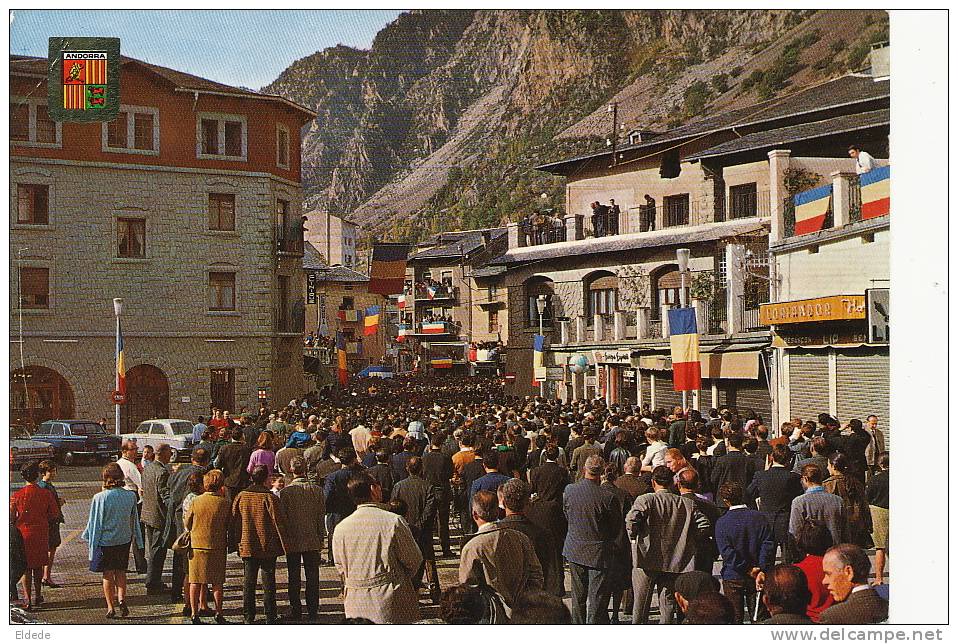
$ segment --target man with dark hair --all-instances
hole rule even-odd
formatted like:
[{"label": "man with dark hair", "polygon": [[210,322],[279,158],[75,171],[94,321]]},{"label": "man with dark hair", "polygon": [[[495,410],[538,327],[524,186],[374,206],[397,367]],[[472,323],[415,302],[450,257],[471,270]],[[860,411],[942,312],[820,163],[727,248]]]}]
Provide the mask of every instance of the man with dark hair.
[{"label": "man with dark hair", "polygon": [[[422,477],[423,467],[422,458],[413,455],[406,464],[407,477],[396,483],[392,491],[391,500],[401,500],[406,506],[405,517],[423,557],[425,571],[430,584],[430,590],[434,602],[438,602],[441,594],[435,562],[435,557],[432,539],[432,529],[438,511],[436,497],[433,486]],[[417,588],[421,585],[423,568],[421,568],[414,577],[414,582]]]},{"label": "man with dark hair", "polygon": [[227,494],[227,498],[231,503],[240,492],[249,485],[249,476],[247,470],[251,453],[250,447],[246,444],[242,430],[234,429],[229,434],[231,441],[219,449],[214,465],[215,469],[219,469],[223,472]]},{"label": "man with dark hair", "polygon": [[729,481],[719,488],[720,496],[729,509],[716,523],[716,543],[723,560],[721,575],[724,594],[732,603],[735,614],[735,623],[742,624],[746,608],[753,603],[756,575],[774,565],[775,543],[771,529],[764,515],[747,507],[743,501],[744,494],[741,484]]},{"label": "man with dark hair", "polygon": [[363,471],[353,471],[346,484],[346,490],[356,510],[339,523],[330,538],[337,570],[343,578],[345,588],[344,611],[347,618],[366,618],[377,624],[406,624],[418,621],[420,615],[417,594],[412,582],[413,577],[422,563],[422,556],[405,519],[380,507],[383,500],[379,484]]},{"label": "man with dark hair", "polygon": [[807,577],[801,569],[793,565],[781,564],[774,567],[767,573],[764,588],[763,603],[772,617],[761,623],[773,625],[805,625],[814,623],[806,614],[806,610],[811,598]]},{"label": "man with dark hair", "polygon": [[828,456],[834,451],[825,439],[819,435],[807,441],[809,457],[801,458],[796,457],[793,469],[795,473],[800,474],[803,467],[809,464],[815,464],[819,466],[823,472],[827,472],[828,460]]},{"label": "man with dark hair", "polygon": [[569,482],[569,473],[565,468],[558,464],[559,450],[555,444],[548,444],[543,451],[545,462],[537,468],[531,471],[530,480],[532,491],[536,493],[539,499],[561,501],[565,489]]},{"label": "man with dark hair", "polygon": [[530,624],[563,625],[572,623],[570,611],[561,599],[549,593],[540,591],[529,591],[519,597],[511,615],[510,624]]},{"label": "man with dark hair", "polygon": [[390,454],[386,450],[378,449],[375,453],[376,464],[366,472],[377,481],[381,487],[384,498],[391,498],[393,487],[395,483],[393,476],[392,469],[389,463]]},{"label": "man with dark hair", "polygon": [[679,574],[693,570],[697,544],[702,520],[693,500],[671,493],[674,473],[666,466],[657,466],[652,473],[653,492],[638,496],[626,517],[626,527],[629,535],[634,541],[634,567],[632,572],[634,597],[633,624],[645,624],[648,618],[653,588],[657,586],[659,590],[660,624],[674,624],[674,583]]},{"label": "man with dark hair", "polygon": [[475,625],[482,624],[485,616],[485,603],[481,593],[477,587],[464,584],[458,584],[448,587],[442,594],[439,609],[439,617],[444,624],[457,625]]},{"label": "man with dark hair", "polygon": [[572,618],[574,624],[609,624],[608,608],[612,592],[611,581],[611,570],[618,562],[616,555],[616,543],[623,519],[619,503],[613,494],[601,487],[601,479],[606,463],[601,456],[594,454],[583,463],[583,479],[565,489],[563,503],[564,512],[568,523],[568,530],[563,549],[563,555],[569,563],[572,587]]},{"label": "man with dark hair", "polygon": [[783,562],[790,563],[797,561],[797,553],[793,552],[788,530],[792,501],[803,493],[801,477],[787,468],[792,455],[785,445],[775,445],[769,456],[770,467],[756,473],[746,492],[750,507],[761,510],[772,529],[777,548],[781,545]]},{"label": "man with dark hair", "polygon": [[808,464],[802,468],[802,477],[801,481],[805,492],[792,501],[789,523],[789,533],[794,537],[805,519],[812,519],[827,526],[832,535],[833,543],[842,543],[845,530],[845,510],[842,497],[826,492],[822,484],[824,480],[824,472],[817,464]]},{"label": "man with dark hair", "polygon": [[332,540],[337,524],[355,511],[356,507],[347,489],[347,484],[351,477],[365,470],[358,463],[355,450],[350,445],[340,448],[336,455],[341,467],[326,477],[324,487],[324,493],[326,516],[326,528],[330,541],[330,556],[333,557]]},{"label": "man with dark hair", "polygon": [[867,555],[858,545],[843,543],[829,549],[823,559],[824,582],[836,603],[822,612],[820,616],[820,623],[828,625],[841,624],[870,624],[884,622],[888,617],[888,603],[878,595],[874,589],[868,585],[871,564]]},{"label": "man with dark hair", "polygon": [[743,489],[748,486],[752,479],[755,469],[754,460],[742,452],[744,438],[738,430],[729,434],[726,439],[728,447],[725,454],[715,459],[712,465],[711,482],[716,491],[724,484],[730,482],[738,483]]},{"label": "man with dark hair", "polygon": [[460,498],[461,504],[461,515],[464,519],[465,523],[464,530],[467,534],[475,531],[476,527],[471,518],[471,500],[470,491],[474,482],[485,475],[486,471],[484,467],[484,463],[481,452],[474,451],[468,461],[463,466],[459,478],[461,485],[462,493]]},{"label": "man with dark hair", "polygon": [[511,478],[503,474],[498,471],[500,455],[495,449],[490,449],[482,454],[482,463],[486,474],[475,480],[472,484],[469,491],[471,498],[479,491],[486,490],[495,493],[499,486]]},{"label": "man with dark hair", "polygon": [[562,581],[563,569],[561,553],[553,542],[552,535],[546,530],[530,521],[526,516],[526,512],[530,505],[530,486],[520,479],[510,479],[498,488],[499,505],[505,510],[505,517],[499,521],[499,529],[514,529],[526,535],[532,544],[543,571],[543,586],[545,590],[561,598],[564,594]]},{"label": "man with dark hair", "polygon": [[500,595],[505,606],[510,609],[522,593],[531,590],[543,590],[542,568],[529,538],[519,530],[504,528],[498,525],[499,504],[497,493],[487,490],[481,490],[473,495],[472,506],[473,519],[478,526],[477,532],[462,549],[459,567],[459,583],[487,584]]},{"label": "man with dark hair", "polygon": [[[183,502],[186,496],[190,492],[188,484],[189,476],[194,473],[204,474],[208,469],[210,457],[208,450],[201,447],[195,447],[191,454],[191,463],[181,466],[169,476],[168,484],[169,488],[170,510],[167,514],[164,535],[164,542],[167,549],[172,548],[172,544],[184,529]],[[172,558],[171,602],[183,601],[183,587],[187,572],[188,554],[186,550],[174,550]],[[184,608],[184,615],[189,614],[189,603]]]},{"label": "man with dark hair", "polygon": [[689,603],[702,594],[708,592],[718,592],[720,588],[719,582],[708,572],[696,570],[681,574],[676,579],[674,597],[679,612],[683,617],[688,611]]},{"label": "man with dark hair", "polygon": [[170,492],[169,487],[171,451],[170,444],[162,443],[156,447],[156,456],[154,460],[147,463],[141,475],[142,503],[141,521],[145,529],[145,549],[147,560],[146,584],[147,594],[159,592],[167,588],[162,582],[162,573],[166,558],[167,550],[164,534],[167,518],[170,511]]},{"label": "man with dark hair", "polygon": [[453,475],[453,466],[451,458],[441,450],[445,439],[443,433],[438,432],[432,436],[429,450],[423,457],[423,476],[432,485],[436,498],[438,509],[436,520],[443,556],[452,556],[450,544],[449,528],[450,506],[452,495],[450,481]]},{"label": "man with dark hair", "polygon": [[705,592],[700,595],[690,602],[684,623],[690,625],[727,625],[734,624],[735,614],[730,601],[723,595],[717,592]]},{"label": "man with dark hair", "polygon": [[301,565],[305,570],[306,589],[305,596],[309,621],[314,621],[318,614],[320,581],[319,576],[320,555],[325,537],[325,504],[322,490],[318,484],[311,482],[306,478],[307,466],[304,457],[296,456],[289,463],[289,469],[293,480],[278,492],[286,513],[289,541],[286,553],[290,618],[298,622],[302,617],[302,608],[300,603]]},{"label": "man with dark hair", "polygon": [[407,463],[411,458],[419,453],[417,440],[411,436],[407,436],[403,441],[403,447],[401,452],[392,456],[390,460],[394,481],[398,482],[404,479],[408,474],[406,467]]}]

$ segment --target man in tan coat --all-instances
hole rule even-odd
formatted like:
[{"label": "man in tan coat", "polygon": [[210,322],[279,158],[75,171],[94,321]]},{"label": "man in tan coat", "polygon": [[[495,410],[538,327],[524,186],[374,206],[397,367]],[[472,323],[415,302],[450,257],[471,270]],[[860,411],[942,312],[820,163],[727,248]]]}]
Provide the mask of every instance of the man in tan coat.
[{"label": "man in tan coat", "polygon": [[420,617],[417,594],[412,581],[424,559],[404,518],[379,507],[383,500],[380,484],[367,474],[361,472],[353,475],[347,483],[347,490],[358,508],[337,525],[332,537],[332,548],[336,568],[344,579],[344,610],[347,618],[366,618],[378,624],[404,624],[416,622]]},{"label": "man in tan coat", "polygon": [[542,590],[544,585],[543,570],[528,536],[517,530],[501,528],[497,525],[499,507],[496,493],[489,491],[479,491],[473,496],[472,507],[473,519],[479,527],[477,532],[464,547],[461,554],[459,572],[460,583],[486,583],[500,595],[507,609],[511,609],[517,598],[527,591]]},{"label": "man in tan coat", "polygon": [[306,480],[307,466],[304,458],[297,456],[290,461],[289,468],[294,479],[278,493],[286,514],[289,540],[286,555],[288,575],[288,591],[290,607],[290,620],[299,621],[302,616],[302,608],[300,603],[301,565],[305,568],[307,613],[310,620],[315,620],[318,614],[320,577],[319,572],[320,555],[326,533],[325,526],[325,506],[322,488],[317,484]]}]

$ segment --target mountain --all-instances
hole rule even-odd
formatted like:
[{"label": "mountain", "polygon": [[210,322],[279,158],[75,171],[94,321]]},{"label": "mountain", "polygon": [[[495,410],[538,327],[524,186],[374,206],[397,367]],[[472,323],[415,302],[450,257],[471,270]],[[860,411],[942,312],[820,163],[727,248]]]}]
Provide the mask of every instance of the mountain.
[{"label": "mountain", "polygon": [[617,102],[621,137],[633,129],[665,129],[719,111],[749,105],[865,67],[870,43],[888,39],[888,17],[884,11],[746,10],[575,10],[421,10],[402,14],[378,33],[369,51],[337,46],[298,60],[262,91],[281,95],[318,111],[318,117],[303,130],[303,176],[308,206],[325,205],[360,222],[367,239],[416,240],[433,231],[498,225],[545,201],[561,209],[564,202],[564,180],[531,169],[540,163],[603,147],[612,129],[606,105]]}]

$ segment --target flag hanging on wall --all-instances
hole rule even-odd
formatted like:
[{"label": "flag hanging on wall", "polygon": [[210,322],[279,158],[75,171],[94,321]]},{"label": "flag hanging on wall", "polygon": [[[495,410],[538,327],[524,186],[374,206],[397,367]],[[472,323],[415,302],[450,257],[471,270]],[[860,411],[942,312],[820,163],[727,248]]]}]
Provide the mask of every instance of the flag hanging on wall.
[{"label": "flag hanging on wall", "polygon": [[120,398],[125,397],[126,389],[126,381],[125,368],[124,351],[122,333],[118,321],[118,329],[116,343],[116,392]]},{"label": "flag hanging on wall", "polygon": [[861,211],[861,219],[868,219],[890,214],[890,166],[882,166],[860,175]]},{"label": "flag hanging on wall", "polygon": [[409,244],[382,243],[373,245],[371,272],[368,291],[385,297],[402,291],[405,282],[406,260],[409,253]]},{"label": "flag hanging on wall", "polygon": [[794,230],[794,235],[802,235],[822,230],[831,204],[832,185],[830,184],[799,193],[794,196],[794,215],[795,219]]},{"label": "flag hanging on wall", "polygon": [[337,362],[338,370],[337,368],[338,381],[341,386],[345,386],[348,381],[348,371],[346,351],[346,342],[344,334],[337,330],[336,337]]},{"label": "flag hanging on wall", "polygon": [[544,350],[545,336],[536,334],[534,337],[533,356],[533,375],[532,382],[533,386],[537,386],[542,381],[546,380],[546,370],[544,366]]},{"label": "flag hanging on wall", "polygon": [[442,334],[446,333],[446,324],[443,322],[426,322],[422,324],[422,334]]},{"label": "flag hanging on wall", "polygon": [[435,358],[430,361],[431,366],[435,369],[451,369],[453,365],[453,362],[452,358]]},{"label": "flag hanging on wall", "polygon": [[694,308],[675,308],[668,311],[669,322],[674,391],[693,391],[701,388],[701,366],[699,352],[699,339]]},{"label": "flag hanging on wall", "polygon": [[378,305],[374,305],[365,309],[364,320],[364,336],[375,335],[378,331],[380,308]]},{"label": "flag hanging on wall", "polygon": [[427,295],[429,300],[435,299],[438,289],[436,285],[429,284],[426,289]]},{"label": "flag hanging on wall", "polygon": [[396,341],[404,342],[407,337],[411,337],[413,335],[413,331],[409,325],[403,324],[399,324],[398,331]]}]

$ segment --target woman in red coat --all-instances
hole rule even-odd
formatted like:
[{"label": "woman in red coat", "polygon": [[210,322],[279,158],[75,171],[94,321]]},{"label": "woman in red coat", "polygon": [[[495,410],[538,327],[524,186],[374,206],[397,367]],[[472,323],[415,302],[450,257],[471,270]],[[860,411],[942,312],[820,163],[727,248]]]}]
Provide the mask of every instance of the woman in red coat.
[{"label": "woman in red coat", "polygon": [[[26,558],[26,570],[22,578],[22,583],[26,599],[26,606],[28,610],[38,607],[42,604],[41,587],[43,568],[49,561],[49,528],[50,522],[59,518],[59,508],[54,495],[48,490],[38,486],[39,466],[36,461],[24,465],[20,472],[27,485],[18,491],[11,497],[10,510],[11,517],[22,536]],[[30,593],[35,589],[35,594]]]}]

